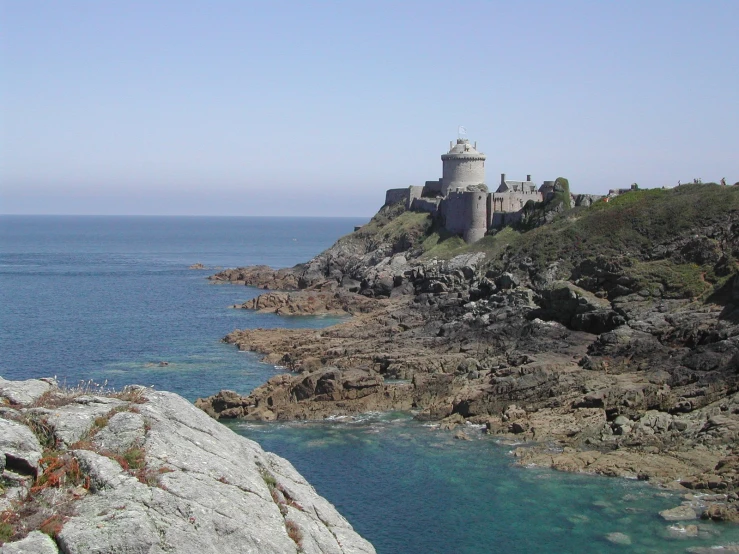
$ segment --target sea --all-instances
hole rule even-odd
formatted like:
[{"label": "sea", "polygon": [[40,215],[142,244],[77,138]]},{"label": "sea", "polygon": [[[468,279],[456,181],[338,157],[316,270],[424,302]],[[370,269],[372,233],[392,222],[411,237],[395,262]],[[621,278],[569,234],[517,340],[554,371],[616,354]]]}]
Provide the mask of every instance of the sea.
[{"label": "sea", "polygon": [[[134,383],[176,392],[191,400],[228,388],[244,394],[285,369],[262,363],[256,354],[241,352],[220,340],[234,328],[322,328],[341,322],[339,317],[280,316],[230,308],[261,293],[255,288],[209,282],[206,277],[220,268],[259,264],[283,268],[308,260],[367,220],[360,218],[29,216],[0,216],[0,375],[9,380],[55,376],[61,384],[91,388],[118,388]],[[230,428],[289,460],[382,554],[473,553],[685,552],[692,547],[739,542],[739,526],[697,521],[699,537],[690,537],[683,524],[664,521],[657,512],[680,503],[679,495],[642,482],[515,466],[511,452],[518,444],[485,435],[479,427],[466,428],[470,441],[454,439],[454,433],[414,420],[411,413],[393,412],[297,423],[228,422]],[[197,262],[209,267],[207,271],[187,269]]]}]

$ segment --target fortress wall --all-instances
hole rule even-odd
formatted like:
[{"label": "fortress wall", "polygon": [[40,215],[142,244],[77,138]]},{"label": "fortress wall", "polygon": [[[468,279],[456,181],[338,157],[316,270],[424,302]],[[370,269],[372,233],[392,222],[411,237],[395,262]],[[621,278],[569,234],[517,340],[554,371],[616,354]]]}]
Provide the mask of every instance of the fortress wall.
[{"label": "fortress wall", "polygon": [[469,185],[477,185],[485,182],[484,160],[478,159],[461,159],[443,159],[443,166],[442,189],[442,195],[446,196],[449,192],[459,188],[463,188]]},{"label": "fortress wall", "polygon": [[435,197],[441,194],[442,188],[442,179],[434,181],[426,181],[423,190],[422,196],[427,197]]},{"label": "fortress wall", "polygon": [[424,187],[422,186],[409,186],[409,194],[407,203],[406,208],[410,209],[413,204],[414,200],[422,198]]},{"label": "fortress wall", "polygon": [[433,214],[431,215],[436,215],[439,209],[439,205],[442,199],[434,198],[435,199],[427,198],[415,198],[412,202],[410,209],[416,212],[425,212]]},{"label": "fortress wall", "polygon": [[537,191],[533,192],[515,192],[493,193],[493,211],[496,212],[500,211],[505,212],[515,212],[520,211],[529,200],[533,200],[536,202],[541,202],[543,198],[542,194]]},{"label": "fortress wall", "polygon": [[490,227],[498,229],[511,224],[516,223],[520,221],[523,215],[521,211],[516,212],[495,212],[491,214],[491,220]]},{"label": "fortress wall", "polygon": [[404,202],[405,206],[407,207],[409,203],[410,195],[410,189],[408,186],[407,188],[391,189],[387,190],[386,193],[385,206],[389,206],[395,204],[399,202]]},{"label": "fortress wall", "polygon": [[411,186],[406,188],[392,189],[387,190],[386,193],[385,206],[389,206],[397,203],[402,202],[407,209],[409,210],[415,199],[420,199],[425,188],[421,186]]}]

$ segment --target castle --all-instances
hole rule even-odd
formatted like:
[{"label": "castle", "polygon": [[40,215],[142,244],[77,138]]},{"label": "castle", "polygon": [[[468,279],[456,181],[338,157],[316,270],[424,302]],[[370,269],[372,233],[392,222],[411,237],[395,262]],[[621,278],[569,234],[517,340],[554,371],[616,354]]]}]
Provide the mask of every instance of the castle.
[{"label": "castle", "polygon": [[[441,156],[443,169],[441,178],[435,181],[426,181],[425,186],[410,186],[406,188],[391,189],[386,192],[385,206],[403,202],[406,208],[412,211],[427,212],[441,221],[443,228],[452,233],[461,235],[467,243],[473,243],[482,238],[489,229],[498,228],[520,220],[527,202],[541,202],[554,195],[554,181],[546,181],[538,188],[528,174],[525,181],[506,180],[506,175],[502,173],[500,184],[495,192],[490,193],[485,183],[485,167],[486,155],[478,151],[476,143],[472,145],[468,139],[458,138],[455,144],[451,141],[449,151]],[[573,198],[573,204],[589,204],[598,198],[591,195],[581,195]]]}]

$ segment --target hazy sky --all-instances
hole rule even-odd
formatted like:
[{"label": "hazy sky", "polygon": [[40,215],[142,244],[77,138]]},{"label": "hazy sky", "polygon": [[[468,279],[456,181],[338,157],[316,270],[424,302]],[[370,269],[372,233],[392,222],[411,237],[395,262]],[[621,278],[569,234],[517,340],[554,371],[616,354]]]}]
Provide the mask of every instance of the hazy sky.
[{"label": "hazy sky", "polygon": [[132,1],[108,2],[0,0],[0,213],[279,215],[371,215],[383,203],[385,189],[421,183],[441,176],[441,158],[462,124],[487,157],[487,183],[497,185],[501,171],[516,179],[531,173],[537,182],[565,175],[574,191],[596,193],[637,182],[643,187],[673,185],[693,179],[739,181],[739,1],[680,1],[412,2]]}]

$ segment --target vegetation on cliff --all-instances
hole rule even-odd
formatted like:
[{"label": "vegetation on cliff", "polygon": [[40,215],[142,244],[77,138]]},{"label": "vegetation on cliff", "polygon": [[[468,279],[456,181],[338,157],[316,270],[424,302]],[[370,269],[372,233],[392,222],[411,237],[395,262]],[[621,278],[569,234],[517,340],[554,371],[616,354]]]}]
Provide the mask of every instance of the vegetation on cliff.
[{"label": "vegetation on cliff", "polygon": [[564,210],[569,210],[571,207],[571,201],[569,181],[563,177],[558,177],[554,183],[554,196],[548,204],[549,206],[554,207],[562,206]]},{"label": "vegetation on cliff", "polygon": [[382,207],[375,216],[366,224],[353,233],[338,240],[337,245],[348,242],[361,241],[367,243],[367,248],[371,250],[381,244],[386,243],[393,245],[393,251],[398,252],[405,251],[420,241],[430,233],[433,223],[428,214],[408,211],[400,204]]},{"label": "vegetation on cliff", "polygon": [[577,207],[559,215],[550,223],[525,231],[507,228],[476,243],[445,252],[449,257],[467,252],[484,252],[493,267],[507,271],[510,259],[530,258],[531,274],[539,273],[556,263],[558,278],[570,278],[584,260],[602,258],[618,261],[628,274],[637,280],[645,291],[668,291],[683,297],[695,297],[718,290],[736,269],[735,253],[723,247],[729,239],[725,225],[739,210],[739,189],[711,184],[690,184],[671,189],[634,190],[606,201],[598,201],[590,207]]}]

